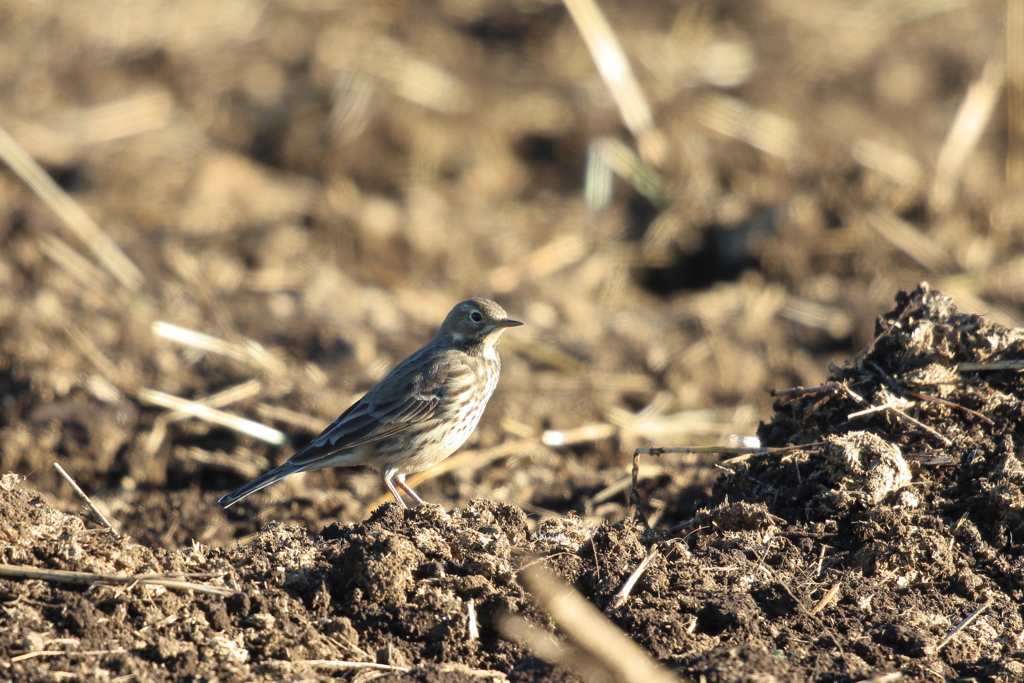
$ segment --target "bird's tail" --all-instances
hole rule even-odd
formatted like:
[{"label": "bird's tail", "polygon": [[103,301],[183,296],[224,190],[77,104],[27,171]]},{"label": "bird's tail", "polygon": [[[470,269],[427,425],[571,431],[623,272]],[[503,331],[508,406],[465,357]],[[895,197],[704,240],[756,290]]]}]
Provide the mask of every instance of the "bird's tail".
[{"label": "bird's tail", "polygon": [[271,470],[234,491],[219,498],[217,502],[221,504],[225,509],[251,494],[261,490],[300,470],[296,468],[289,463],[286,463],[272,470]]}]

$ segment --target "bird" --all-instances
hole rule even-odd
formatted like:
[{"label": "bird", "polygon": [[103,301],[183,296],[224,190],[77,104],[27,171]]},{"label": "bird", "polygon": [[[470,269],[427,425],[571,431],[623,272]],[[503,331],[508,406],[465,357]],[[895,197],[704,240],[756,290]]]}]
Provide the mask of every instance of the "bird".
[{"label": "bird", "polygon": [[418,506],[425,502],[405,481],[407,475],[427,469],[450,456],[463,445],[475,429],[498,382],[501,364],[496,347],[505,329],[524,324],[508,318],[504,308],[490,299],[472,298],[457,304],[447,315],[433,340],[405,359],[307,445],[283,464],[217,500],[224,508],[291,475],[331,467],[370,466],[378,468],[382,481],[401,507],[409,509],[399,492],[401,488]]}]

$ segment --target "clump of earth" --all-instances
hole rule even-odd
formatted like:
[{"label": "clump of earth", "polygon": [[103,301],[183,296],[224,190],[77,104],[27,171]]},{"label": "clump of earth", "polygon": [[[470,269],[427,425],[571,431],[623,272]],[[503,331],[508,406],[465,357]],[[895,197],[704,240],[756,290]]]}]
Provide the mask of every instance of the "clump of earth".
[{"label": "clump of earth", "polygon": [[[562,637],[518,579],[525,566],[541,563],[570,584],[663,665],[696,681],[854,681],[900,671],[905,680],[1021,680],[1024,676],[1024,563],[1019,540],[1024,537],[1024,466],[1021,461],[1024,333],[959,311],[949,298],[923,284],[877,320],[875,341],[818,387],[777,390],[773,417],[759,428],[763,451],[723,459],[724,472],[692,520],[648,529],[643,494],[638,516],[600,523],[574,514],[533,521],[516,505],[481,499],[451,510],[430,504],[406,511],[386,502],[362,523],[328,525],[314,533],[297,524],[270,523],[240,543],[216,548],[197,541],[174,550],[156,547],[55,509],[13,473],[0,479],[0,559],[5,565],[74,574],[27,578],[0,575],[0,677],[9,680],[238,680],[325,679],[405,681],[567,681],[574,676],[503,636],[496,624],[504,614],[518,614]],[[658,551],[622,604],[610,604],[625,581],[652,551]],[[84,584],[68,583],[80,573],[140,579],[121,584],[98,578]]]}]

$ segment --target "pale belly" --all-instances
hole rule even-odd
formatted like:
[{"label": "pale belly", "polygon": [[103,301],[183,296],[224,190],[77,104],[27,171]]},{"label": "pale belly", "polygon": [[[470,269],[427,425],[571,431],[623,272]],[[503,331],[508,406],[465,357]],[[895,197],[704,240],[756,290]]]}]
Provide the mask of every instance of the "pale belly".
[{"label": "pale belly", "polygon": [[493,373],[489,379],[480,378],[485,384],[484,398],[480,401],[466,404],[457,413],[446,420],[444,426],[439,426],[434,438],[424,438],[421,443],[400,453],[391,454],[381,459],[379,464],[396,463],[398,474],[410,474],[424,470],[449,457],[465,443],[477,427],[498,380],[497,373]]}]

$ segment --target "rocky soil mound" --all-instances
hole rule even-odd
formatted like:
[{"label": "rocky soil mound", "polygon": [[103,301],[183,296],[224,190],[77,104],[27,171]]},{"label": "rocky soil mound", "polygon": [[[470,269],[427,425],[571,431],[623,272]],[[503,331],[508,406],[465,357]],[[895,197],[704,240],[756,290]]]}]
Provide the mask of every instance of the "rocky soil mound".
[{"label": "rocky soil mound", "polygon": [[[13,681],[134,679],[147,681],[328,679],[400,681],[566,681],[573,674],[546,661],[551,655],[509,637],[500,624],[509,613],[521,615],[562,643],[562,632],[521,583],[523,569],[542,564],[569,583],[662,664],[686,677],[711,681],[1020,680],[1024,675],[1024,569],[1019,542],[1024,535],[1024,466],[1021,461],[1023,333],[959,311],[948,298],[924,285],[879,319],[873,344],[819,387],[778,391],[775,416],[760,428],[764,451],[727,458],[708,504],[690,521],[653,530],[632,519],[601,525],[573,515],[530,523],[519,507],[480,499],[450,511],[429,504],[407,512],[388,502],[361,524],[330,524],[313,536],[300,526],[271,523],[241,546],[213,548],[197,542],[176,551],[150,547],[52,508],[11,474],[0,481],[0,611],[0,677]],[[615,598],[631,574],[651,557],[626,599]],[[16,578],[12,566],[35,574]],[[640,518],[648,512],[640,490]]]}]

